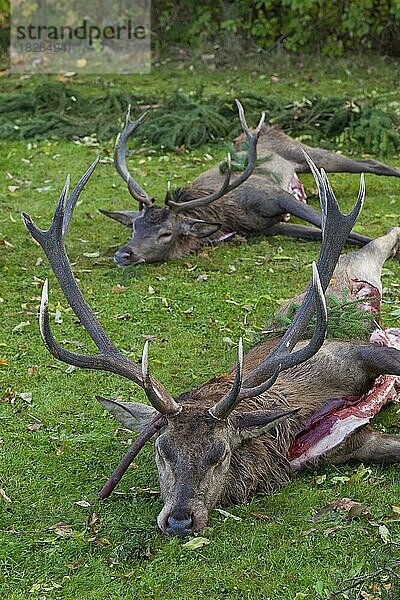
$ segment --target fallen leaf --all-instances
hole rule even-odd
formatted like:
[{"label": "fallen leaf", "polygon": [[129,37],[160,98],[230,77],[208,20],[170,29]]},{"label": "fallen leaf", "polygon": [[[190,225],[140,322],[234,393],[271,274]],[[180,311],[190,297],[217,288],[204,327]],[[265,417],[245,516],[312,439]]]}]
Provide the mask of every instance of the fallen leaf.
[{"label": "fallen leaf", "polygon": [[83,508],[87,508],[91,506],[90,503],[84,500],[80,500],[82,501],[78,501],[74,502],[74,504]]},{"label": "fallen leaf", "polygon": [[43,427],[43,423],[39,422],[35,422],[37,423],[31,423],[27,425],[27,429],[31,431],[35,431],[40,429]]},{"label": "fallen leaf", "polygon": [[208,275],[206,274],[201,274],[196,278],[196,282],[198,282],[207,281],[208,279]]},{"label": "fallen leaf", "polygon": [[236,521],[241,521],[242,519],[242,518],[229,512],[219,508],[215,508],[215,511],[218,512],[224,516],[227,517],[231,518]]},{"label": "fallen leaf", "polygon": [[51,531],[60,537],[71,537],[73,534],[73,530],[71,526],[66,524],[62,522],[59,522],[49,527],[48,530]]},{"label": "fallen leaf", "polygon": [[31,404],[32,402],[32,392],[22,392],[17,394],[22,400],[28,404]]},{"label": "fallen leaf", "polygon": [[331,477],[331,482],[335,484],[338,483],[343,484],[347,483],[350,479],[350,477],[346,476],[336,476],[332,478]]},{"label": "fallen leaf", "polygon": [[2,498],[6,503],[10,503],[12,502],[10,498],[7,495],[4,490],[5,489],[0,488],[0,498]]},{"label": "fallen leaf", "polygon": [[318,486],[319,485],[326,481],[327,475],[325,474],[316,477],[315,482]]},{"label": "fallen leaf", "polygon": [[259,519],[264,520],[270,520],[270,517],[267,515],[260,513],[256,512],[252,512],[251,515]]},{"label": "fallen leaf", "polygon": [[[92,515],[88,518],[87,525],[87,530],[91,533],[97,534],[99,530],[101,525],[100,522],[98,515],[96,513],[92,513]],[[97,527],[94,526],[97,524]]]},{"label": "fallen leaf", "polygon": [[22,330],[25,326],[26,327],[30,325],[30,322],[28,321],[24,322],[22,322],[17,325],[12,329],[12,333],[18,332]]},{"label": "fallen leaf", "polygon": [[388,529],[385,525],[380,525],[378,529],[378,532],[384,544],[385,544],[389,543],[390,539],[390,533]]},{"label": "fallen leaf", "polygon": [[210,540],[204,537],[193,537],[187,542],[183,544],[182,543],[182,547],[187,549],[190,550],[196,550],[202,548],[202,547],[211,543]]},{"label": "fallen leaf", "polygon": [[124,293],[126,291],[126,287],[122,285],[118,284],[112,288],[112,292],[117,294]]},{"label": "fallen leaf", "polygon": [[133,316],[129,313],[127,312],[115,316],[114,318],[117,320],[130,320],[132,317]]},{"label": "fallen leaf", "polygon": [[66,445],[64,444],[66,443],[62,443],[58,449],[57,448],[56,455],[58,455],[58,456],[63,454],[65,450]]},{"label": "fallen leaf", "polygon": [[3,245],[9,248],[14,248],[14,247],[11,243],[4,239],[0,239],[0,245]]},{"label": "fallen leaf", "polygon": [[330,503],[312,516],[310,520],[314,523],[319,522],[324,517],[331,514],[346,511],[345,515],[341,517],[350,520],[359,516],[372,514],[370,508],[366,505],[353,501],[349,498],[343,498],[338,500],[337,500]]},{"label": "fallen leaf", "polygon": [[33,366],[29,367],[27,372],[29,376],[30,376],[34,375],[37,371],[38,370],[38,366],[36,365],[31,365]]},{"label": "fallen leaf", "polygon": [[131,579],[135,574],[137,572],[133,571],[129,571],[131,572],[123,573],[111,573],[111,577],[127,580]]},{"label": "fallen leaf", "polygon": [[3,398],[3,401],[7,403],[13,404],[15,403],[16,393],[17,392],[13,391],[9,386],[8,388],[6,388]]},{"label": "fallen leaf", "polygon": [[343,527],[344,526],[334,526],[336,527],[331,527],[324,530],[324,536],[328,536],[335,532]]},{"label": "fallen leaf", "polygon": [[7,366],[9,365],[9,361],[8,363],[7,359],[0,357],[0,366]]},{"label": "fallen leaf", "polygon": [[84,256],[88,258],[96,258],[100,256],[100,252],[98,251],[90,253],[85,253],[84,251],[83,256]]}]

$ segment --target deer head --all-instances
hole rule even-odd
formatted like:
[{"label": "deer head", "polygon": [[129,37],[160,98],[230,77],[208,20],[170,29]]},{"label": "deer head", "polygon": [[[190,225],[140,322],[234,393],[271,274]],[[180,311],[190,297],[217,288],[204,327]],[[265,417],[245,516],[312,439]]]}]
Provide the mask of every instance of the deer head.
[{"label": "deer head", "polygon": [[196,208],[206,206],[238,187],[250,176],[254,169],[257,157],[256,146],[265,117],[264,112],[255,131],[251,132],[246,122],[243,108],[240,102],[236,100],[241,124],[249,145],[249,158],[247,166],[241,175],[231,181],[231,171],[230,156],[228,155],[226,175],[220,189],[212,193],[198,193],[190,200],[180,197],[180,201],[174,201],[168,186],[164,207],[154,205],[155,198],[149,195],[131,176],[126,165],[126,144],[128,139],[149,114],[144,112],[136,121],[131,121],[129,105],[123,131],[117,138],[115,146],[114,160],[117,171],[124,180],[132,197],[139,202],[139,211],[114,211],[100,210],[103,214],[114,219],[132,230],[131,240],[114,254],[114,260],[119,267],[143,262],[156,263],[194,252],[202,246],[202,239],[209,238],[211,243],[222,241],[232,236],[226,233],[216,235],[222,224],[188,217],[181,213]]},{"label": "deer head", "polygon": [[[117,350],[83,297],[72,272],[65,248],[64,240],[76,201],[96,166],[94,162],[68,197],[68,177],[60,197],[51,226],[47,231],[40,230],[27,214],[22,214],[25,224],[32,237],[41,245],[68,302],[99,350],[99,354],[87,355],[67,350],[57,343],[52,334],[49,320],[47,281],[43,288],[40,312],[40,332],[47,348],[58,360],[84,368],[106,370],[125,377],[143,389],[150,404],[126,403],[97,398],[125,427],[141,433],[100,493],[101,498],[108,495],[146,441],[155,436],[156,462],[164,506],[158,517],[158,526],[167,534],[186,535],[204,528],[210,510],[223,498],[233,501],[244,500],[243,492],[229,481],[231,461],[238,460],[245,444],[258,438],[299,410],[279,407],[261,411],[257,402],[273,385],[281,372],[306,360],[316,353],[324,341],[327,321],[324,295],[344,243],[359,213],[364,195],[363,179],[356,207],[347,217],[341,213],[324,172],[319,173],[310,162],[319,190],[323,215],[323,241],[317,263],[313,265],[313,277],[304,299],[291,325],[270,354],[262,356],[258,346],[243,357],[243,343],[239,342],[237,363],[228,374],[208,382],[196,389],[175,398],[148,371],[148,341],[144,347],[141,365],[134,363]],[[295,346],[304,335],[314,310],[317,316],[314,332],[309,342]],[[240,404],[247,401],[245,410],[240,410]]]}]

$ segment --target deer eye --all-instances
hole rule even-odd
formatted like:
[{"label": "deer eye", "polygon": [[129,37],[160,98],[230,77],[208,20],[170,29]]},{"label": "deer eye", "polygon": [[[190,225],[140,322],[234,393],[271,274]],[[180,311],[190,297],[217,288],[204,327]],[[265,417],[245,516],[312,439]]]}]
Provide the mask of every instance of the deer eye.
[{"label": "deer eye", "polygon": [[206,457],[207,463],[214,466],[223,461],[227,453],[227,449],[223,443],[221,443],[213,446],[208,453]]},{"label": "deer eye", "polygon": [[172,231],[163,231],[165,232],[161,232],[158,236],[158,240],[165,241],[169,240],[172,236]]},{"label": "deer eye", "polygon": [[165,461],[171,463],[175,462],[176,460],[176,453],[175,453],[173,448],[172,448],[166,444],[161,445],[160,443],[156,445],[156,451],[160,458]]}]

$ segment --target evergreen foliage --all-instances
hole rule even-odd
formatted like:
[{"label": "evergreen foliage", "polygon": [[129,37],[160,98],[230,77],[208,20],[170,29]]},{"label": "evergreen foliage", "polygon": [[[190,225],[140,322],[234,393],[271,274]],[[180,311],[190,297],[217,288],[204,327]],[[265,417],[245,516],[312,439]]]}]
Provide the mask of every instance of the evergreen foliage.
[{"label": "evergreen foliage", "polygon": [[[171,95],[160,99],[150,95],[137,95],[119,91],[110,91],[101,95],[86,96],[71,86],[49,81],[37,85],[30,94],[20,91],[2,95],[0,102],[0,136],[5,139],[45,139],[51,137],[74,139],[95,134],[100,141],[114,138],[120,129],[123,116],[128,104],[132,104],[134,114],[139,114],[145,107],[153,106],[152,115],[137,132],[137,139],[171,150],[181,146],[190,149],[238,134],[240,129],[233,100],[229,101],[217,95],[204,96],[202,89],[195,94],[185,95],[177,91]],[[324,97],[318,94],[305,98],[300,102],[288,102],[265,96],[248,93],[241,96],[246,108],[246,114],[249,122],[256,122],[262,109],[266,112],[267,122],[276,125],[290,134],[312,144],[320,144],[327,148],[336,147],[338,142],[354,150],[381,154],[391,154],[400,144],[399,122],[400,116],[391,108],[383,108],[374,97],[356,101],[350,98],[334,96]]]},{"label": "evergreen foliage", "polygon": [[[328,315],[328,322],[327,339],[352,339],[367,340],[372,329],[372,319],[370,314],[360,309],[359,306],[360,302],[356,300],[349,300],[347,291],[343,293],[342,298],[337,298],[329,294],[326,296]],[[267,323],[266,330],[273,332],[287,329],[290,325],[300,305],[299,303],[291,303],[285,315],[277,314],[273,315]],[[310,323],[307,331],[311,338],[313,329],[315,328],[316,319],[315,313]]]}]

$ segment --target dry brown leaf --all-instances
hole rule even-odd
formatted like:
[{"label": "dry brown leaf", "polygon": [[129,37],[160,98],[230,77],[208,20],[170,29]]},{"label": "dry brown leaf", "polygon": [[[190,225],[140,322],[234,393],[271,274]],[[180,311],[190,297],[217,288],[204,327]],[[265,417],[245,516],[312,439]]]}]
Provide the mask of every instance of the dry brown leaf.
[{"label": "dry brown leaf", "polygon": [[98,516],[96,513],[92,513],[92,515],[88,518],[87,525],[87,530],[91,533],[93,534],[97,534],[101,527],[101,524]]},{"label": "dry brown leaf", "polygon": [[126,291],[126,287],[122,285],[118,284],[116,286],[112,287],[112,292],[117,294],[124,293]]},{"label": "dry brown leaf", "polygon": [[337,513],[345,511],[347,513],[341,517],[350,520],[363,515],[370,516],[371,512],[370,508],[366,505],[354,501],[349,498],[341,498],[330,503],[312,516],[310,520],[314,523],[318,522],[324,517],[333,513]]},{"label": "dry brown leaf", "polygon": [[71,526],[66,524],[62,522],[59,522],[49,527],[48,530],[53,532],[54,533],[58,536],[67,538],[72,536],[73,534],[73,530]]},{"label": "dry brown leaf", "polygon": [[27,425],[27,429],[31,431],[35,431],[40,429],[43,427],[43,423],[39,422],[35,422],[37,423],[31,423]]}]

